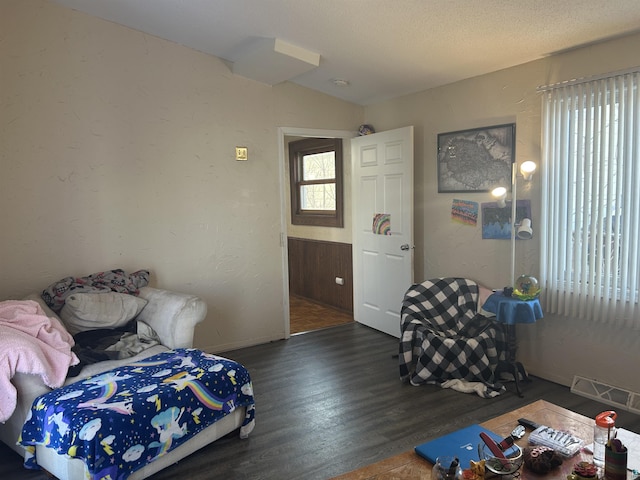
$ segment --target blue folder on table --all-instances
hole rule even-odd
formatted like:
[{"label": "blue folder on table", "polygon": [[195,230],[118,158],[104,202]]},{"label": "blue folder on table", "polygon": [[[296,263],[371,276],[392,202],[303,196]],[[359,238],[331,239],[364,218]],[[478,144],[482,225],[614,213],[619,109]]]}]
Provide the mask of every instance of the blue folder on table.
[{"label": "blue folder on table", "polygon": [[484,432],[499,443],[503,438],[478,424],[474,424],[464,428],[445,435],[415,447],[415,452],[430,462],[435,464],[437,456],[445,456],[458,457],[460,465],[464,469],[469,468],[471,460],[475,461],[479,461],[478,446],[482,441],[479,433]]}]

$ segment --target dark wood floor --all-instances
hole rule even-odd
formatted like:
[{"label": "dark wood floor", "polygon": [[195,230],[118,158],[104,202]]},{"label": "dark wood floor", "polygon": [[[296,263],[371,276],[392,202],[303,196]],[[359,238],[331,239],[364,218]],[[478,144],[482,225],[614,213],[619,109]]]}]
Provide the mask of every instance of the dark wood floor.
[{"label": "dark wood floor", "polygon": [[[523,386],[524,399],[515,395],[513,385],[509,385],[509,392],[493,399],[483,399],[474,394],[464,394],[434,386],[414,387],[400,383],[396,358],[397,340],[355,322],[292,337],[288,340],[233,351],[224,354],[244,364],[251,371],[256,401],[256,428],[248,439],[242,441],[234,434],[204,448],[152,477],[156,480],[186,478],[190,480],[269,479],[326,479],[411,449],[418,444],[472,423],[481,422],[541,398],[591,417],[610,407],[572,394],[569,388],[539,379]],[[22,470],[19,456],[2,446],[0,450],[0,476],[3,480],[18,479],[46,479],[46,475]],[[618,425],[640,433],[640,416],[618,410]]]}]

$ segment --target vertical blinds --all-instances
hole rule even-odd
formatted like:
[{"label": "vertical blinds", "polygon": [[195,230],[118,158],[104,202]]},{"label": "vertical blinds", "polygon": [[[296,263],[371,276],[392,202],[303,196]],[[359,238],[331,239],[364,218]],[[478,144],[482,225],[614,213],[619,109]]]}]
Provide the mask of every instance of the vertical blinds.
[{"label": "vertical blinds", "polygon": [[638,303],[640,228],[640,103],[638,95],[639,72],[635,71],[592,80],[565,84],[544,89],[543,106],[542,144],[544,165],[542,207],[541,281],[545,293],[543,301],[547,312],[599,321],[640,327]]}]

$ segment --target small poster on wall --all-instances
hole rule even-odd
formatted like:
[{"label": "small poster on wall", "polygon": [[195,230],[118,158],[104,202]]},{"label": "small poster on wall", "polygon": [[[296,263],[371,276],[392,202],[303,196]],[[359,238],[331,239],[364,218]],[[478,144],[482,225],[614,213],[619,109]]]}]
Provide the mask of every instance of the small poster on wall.
[{"label": "small poster on wall", "polygon": [[477,225],[479,203],[475,202],[457,199],[454,199],[452,204],[451,217],[452,221],[466,225],[473,226]]},{"label": "small poster on wall", "polygon": [[[506,207],[500,208],[496,202],[490,202],[486,203],[482,203],[482,239],[511,239],[512,232],[511,215],[512,211],[511,206],[511,202],[506,202]],[[517,200],[516,207],[516,223],[520,223],[523,218],[531,218],[531,207],[530,200]]]}]

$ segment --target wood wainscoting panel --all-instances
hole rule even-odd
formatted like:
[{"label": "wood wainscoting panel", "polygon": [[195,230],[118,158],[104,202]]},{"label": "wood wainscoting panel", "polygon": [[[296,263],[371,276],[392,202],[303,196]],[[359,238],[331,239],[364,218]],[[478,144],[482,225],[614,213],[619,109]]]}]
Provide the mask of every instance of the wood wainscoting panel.
[{"label": "wood wainscoting panel", "polygon": [[[288,237],[288,253],[289,285],[290,293],[322,303],[347,312],[353,313],[353,284],[352,261],[352,244]],[[344,284],[340,285],[335,282],[337,277],[343,279]]]}]

